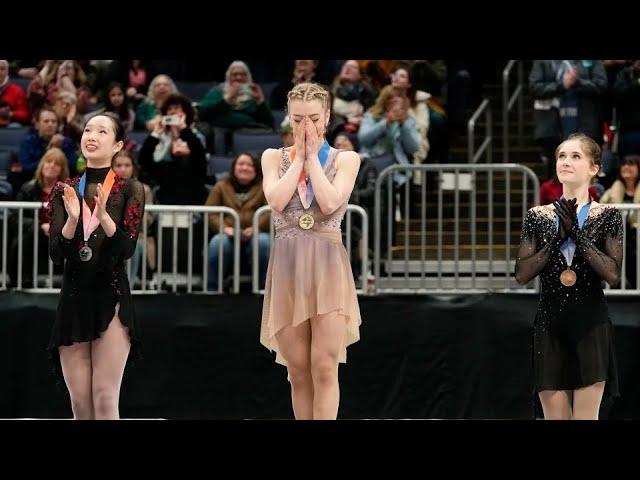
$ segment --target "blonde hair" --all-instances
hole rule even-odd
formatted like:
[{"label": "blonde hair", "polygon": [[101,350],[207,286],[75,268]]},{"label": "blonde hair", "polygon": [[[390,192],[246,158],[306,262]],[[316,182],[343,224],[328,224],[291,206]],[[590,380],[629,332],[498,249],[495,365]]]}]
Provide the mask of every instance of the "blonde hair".
[{"label": "blonde hair", "polygon": [[61,167],[61,171],[58,180],[62,181],[66,181],[70,174],[69,170],[68,161],[65,154],[60,148],[53,147],[46,151],[41,159],[35,171],[34,177],[41,188],[44,184],[43,171],[44,164],[51,159],[59,166]]},{"label": "blonde hair", "polygon": [[369,113],[376,119],[381,118],[384,114],[386,110],[386,104],[389,99],[395,97],[404,97],[401,92],[391,85],[386,85],[380,92],[374,104],[368,109],[368,113]]},{"label": "blonde hair", "polygon": [[309,102],[314,100],[318,100],[326,111],[330,111],[330,95],[328,91],[317,83],[311,82],[304,82],[298,84],[288,92],[287,99],[287,110],[288,112],[291,101],[300,100],[300,101]]}]

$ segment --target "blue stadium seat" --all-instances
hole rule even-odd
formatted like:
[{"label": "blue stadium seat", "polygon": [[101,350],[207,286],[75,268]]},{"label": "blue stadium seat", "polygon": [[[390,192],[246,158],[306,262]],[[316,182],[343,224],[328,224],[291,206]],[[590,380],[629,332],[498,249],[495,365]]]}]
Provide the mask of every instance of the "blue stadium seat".
[{"label": "blue stadium seat", "polygon": [[278,84],[277,82],[266,82],[260,84],[261,87],[265,98],[267,102],[268,102],[271,97],[272,92]]},{"label": "blue stadium seat", "polygon": [[21,138],[26,135],[29,131],[30,127],[22,127],[18,128],[0,128],[0,146],[8,146],[18,150],[20,143]]},{"label": "blue stadium seat", "polygon": [[10,148],[6,147],[0,147],[0,179],[4,179],[7,177],[10,165],[15,152],[15,151]]},{"label": "blue stadium seat", "polygon": [[234,132],[233,139],[233,153],[239,153],[245,151],[254,151],[260,156],[265,149],[270,148],[278,148],[282,147],[282,140],[280,135],[270,130],[254,130],[242,129]]},{"label": "blue stadium seat", "polygon": [[218,179],[224,174],[228,173],[234,158],[220,155],[211,155],[208,160],[208,170],[207,174],[210,175],[215,174]]},{"label": "blue stadium seat", "polygon": [[272,110],[272,112],[274,119],[274,123],[275,129],[279,131],[281,127],[281,124],[286,116],[286,112],[282,110]]},{"label": "blue stadium seat", "polygon": [[181,94],[189,98],[193,102],[200,102],[207,92],[217,84],[216,82],[204,82],[182,81],[176,81],[176,86]]}]

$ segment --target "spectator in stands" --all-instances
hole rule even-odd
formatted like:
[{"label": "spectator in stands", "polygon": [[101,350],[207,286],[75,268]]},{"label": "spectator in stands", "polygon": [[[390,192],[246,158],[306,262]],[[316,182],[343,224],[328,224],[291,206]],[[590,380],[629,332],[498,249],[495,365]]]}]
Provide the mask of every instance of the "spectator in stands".
[{"label": "spectator in stands", "polygon": [[[156,256],[155,245],[155,238],[149,234],[151,233],[149,227],[154,223],[154,217],[152,212],[146,212],[145,214],[147,225],[147,238],[144,237],[144,232],[141,227],[134,254],[131,258],[131,268],[129,278],[131,284],[135,278],[141,278],[141,272],[139,273],[143,250],[143,242],[146,242],[147,252],[147,264],[150,269],[155,269]],[[138,179],[138,174],[139,170],[132,155],[129,151],[122,150],[114,156],[112,163],[112,167],[115,173],[119,176],[126,179]],[[145,207],[153,204],[152,192],[148,184],[142,183],[145,197]]]},{"label": "spectator in stands", "polygon": [[[409,159],[420,149],[420,137],[415,119],[409,115],[410,105],[409,100],[399,91],[389,84],[382,89],[375,103],[364,116],[361,128],[358,132],[358,139],[360,143],[361,152],[371,157],[386,155],[392,155],[397,163],[404,164],[410,164]],[[396,179],[397,183],[404,183],[404,176],[398,175]]]},{"label": "spectator in stands", "polygon": [[126,97],[122,84],[115,82],[111,82],[107,88],[104,95],[104,107],[88,114],[87,115],[85,121],[94,116],[107,111],[113,112],[118,115],[122,124],[125,129],[125,134],[129,134],[133,130],[135,119],[135,114],[129,103],[130,101],[128,95]]},{"label": "spectator in stands", "polygon": [[146,129],[150,132],[154,130],[158,121],[158,114],[164,102],[170,95],[178,93],[177,87],[173,81],[169,76],[161,74],[154,77],[149,86],[146,99],[139,104],[136,110],[135,119],[135,125],[136,129]]},{"label": "spectator in stands", "polygon": [[[421,164],[426,160],[429,149],[428,135],[430,115],[429,108],[427,102],[431,95],[426,92],[417,90],[413,83],[410,71],[406,68],[402,67],[395,70],[391,76],[391,85],[405,97],[409,100],[409,116],[414,119],[420,140],[420,148],[412,155],[412,163],[417,164]],[[418,175],[413,178],[419,180]]]},{"label": "spectator in stands", "polygon": [[241,61],[233,61],[227,69],[224,84],[213,87],[200,102],[200,118],[204,121],[209,121],[213,126],[235,129],[246,127],[254,127],[273,128],[274,118],[264,97],[261,87],[253,81],[251,73],[247,65]]},{"label": "spectator in stands", "polygon": [[[606,190],[602,196],[600,202],[604,203],[623,204],[621,203],[640,204],[640,155],[626,155],[623,159],[622,163],[620,167],[619,177],[613,184],[610,189]],[[638,211],[628,213],[627,220],[625,264],[626,266],[626,272],[627,288],[637,289],[636,275],[637,277],[637,241]]]},{"label": "spectator in stands", "polygon": [[[65,182],[69,176],[68,162],[64,152],[55,146],[46,151],[39,162],[33,179],[22,185],[16,197],[15,201],[32,202],[43,202],[45,206],[38,211],[38,226],[39,230],[38,247],[38,272],[43,273],[48,272],[48,241],[50,221],[49,212],[47,205],[51,191],[58,181]],[[33,216],[25,212],[23,216],[22,243],[22,273],[23,287],[29,288],[33,286],[33,255],[34,221]],[[19,225],[17,212],[14,212],[10,217],[9,267],[9,272],[12,284],[16,286],[17,280],[19,251],[18,236]]]},{"label": "spectator in stands", "polygon": [[603,142],[602,115],[602,103],[607,93],[607,79],[602,60],[583,60],[579,61],[561,60],[535,60],[529,77],[529,84],[534,101],[535,137],[542,150],[543,159],[547,164],[547,178],[552,178],[555,171],[555,147],[572,133],[578,132],[586,134],[601,146]]},{"label": "spectator in stands", "polygon": [[152,67],[141,60],[130,59],[128,60],[115,60],[109,65],[107,76],[109,80],[118,82],[124,87],[127,98],[130,104],[136,107],[145,99],[149,86],[150,81],[154,77]]},{"label": "spectator in stands", "polygon": [[72,139],[61,134],[57,133],[59,124],[57,116],[54,110],[48,107],[44,107],[34,115],[35,129],[24,136],[20,141],[19,154],[19,170],[12,172],[20,175],[20,180],[12,184],[16,190],[24,183],[33,177],[40,160],[48,149],[54,147],[58,147],[64,152],[68,162],[68,167],[71,175],[75,175],[76,171],[76,162],[77,158],[76,149],[76,144]]},{"label": "spectator in stands", "polygon": [[19,127],[23,124],[28,124],[30,117],[25,92],[20,86],[10,82],[9,73],[9,65],[7,60],[0,60],[0,127]]},{"label": "spectator in stands", "polygon": [[58,128],[57,132],[65,136],[70,138],[78,145],[81,138],[84,126],[84,117],[77,112],[77,99],[75,94],[69,91],[61,91],[58,95],[56,102],[53,107],[58,119]]},{"label": "spectator in stands", "polygon": [[376,97],[376,90],[363,80],[357,60],[347,60],[343,65],[340,73],[334,80],[331,91],[333,97],[332,108],[332,116],[341,117],[341,121],[344,125],[339,128],[353,133],[358,131],[363,120],[363,113],[374,104]]},{"label": "spectator in stands", "polygon": [[[367,252],[373,243],[373,238],[372,234],[373,228],[374,201],[375,183],[379,173],[377,168],[366,155],[360,155],[361,160],[360,167],[348,204],[354,204],[360,206],[365,209],[369,220],[369,244],[367,247]],[[361,273],[361,263],[362,259],[361,252],[363,238],[362,237],[362,219],[358,214],[352,217],[352,257],[351,265],[354,276],[357,280]],[[342,132],[337,135],[334,142],[334,148],[340,150],[353,151],[358,152],[359,146],[357,135],[352,133]]]},{"label": "spectator in stands", "polygon": [[[206,178],[206,148],[193,130],[194,110],[190,102],[186,97],[179,95],[170,95],[160,109],[162,116],[153,121],[154,129],[144,142],[139,154],[139,161],[143,172],[150,182],[159,186],[156,199],[159,204],[202,205],[207,194],[205,186]],[[164,116],[171,119],[163,120]]]},{"label": "spectator in stands", "polygon": [[626,154],[640,155],[640,60],[634,60],[617,74],[613,90],[614,100],[618,112],[620,141],[619,146],[620,153],[623,158]]},{"label": "spectator in stands", "polygon": [[[234,160],[230,168],[229,176],[215,185],[208,197],[205,204],[209,206],[227,206],[238,212],[240,218],[241,238],[241,251],[240,255],[251,262],[252,258],[253,244],[252,240],[254,235],[258,235],[259,252],[259,282],[260,288],[264,288],[270,250],[269,214],[261,215],[258,232],[253,231],[253,218],[257,209],[267,204],[262,185],[262,174],[259,159],[252,152],[245,152],[238,155]],[[209,262],[208,285],[209,290],[218,290],[219,246],[222,241],[223,257],[223,279],[229,271],[232,264],[234,231],[232,216],[224,216],[224,225],[221,230],[218,215],[212,214],[209,218],[210,229],[214,234],[209,243]]]},{"label": "spectator in stands", "polygon": [[75,94],[77,99],[77,109],[78,113],[83,114],[87,112],[91,103],[91,92],[87,83],[87,76],[76,60],[47,60],[39,73],[30,84],[28,88],[28,99],[32,109],[35,110],[42,106],[47,104],[51,106],[55,105],[56,94],[65,91]]},{"label": "spectator in stands", "polygon": [[294,70],[291,78],[281,82],[273,89],[271,96],[271,108],[274,110],[286,110],[287,100],[287,94],[293,87],[299,83],[316,81],[314,79],[318,62],[317,60],[294,60]]}]

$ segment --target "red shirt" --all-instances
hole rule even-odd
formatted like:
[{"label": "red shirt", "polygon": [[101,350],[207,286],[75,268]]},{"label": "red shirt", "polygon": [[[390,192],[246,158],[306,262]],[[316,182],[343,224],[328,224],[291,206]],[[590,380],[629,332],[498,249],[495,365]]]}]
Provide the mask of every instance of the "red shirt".
[{"label": "red shirt", "polygon": [[11,114],[10,122],[19,122],[24,124],[28,124],[30,120],[30,115],[27,103],[26,95],[23,89],[19,86],[9,82],[4,88],[0,88],[0,99],[10,106]]},{"label": "red shirt", "polygon": [[[563,190],[563,186],[561,183],[551,180],[547,180],[541,185],[540,190],[540,204],[545,205],[549,204],[559,199],[562,195]],[[589,189],[589,193],[592,198],[597,201],[599,197],[598,191],[592,185]]]}]

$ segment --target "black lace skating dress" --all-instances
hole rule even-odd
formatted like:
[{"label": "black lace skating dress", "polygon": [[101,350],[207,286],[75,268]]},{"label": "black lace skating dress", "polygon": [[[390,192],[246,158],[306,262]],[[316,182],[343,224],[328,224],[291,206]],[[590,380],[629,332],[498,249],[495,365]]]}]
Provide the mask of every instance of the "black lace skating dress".
[{"label": "black lace skating dress", "polygon": [[[131,341],[128,363],[138,358],[140,353],[139,327],[136,320],[124,261],[134,254],[143,215],[145,198],[143,186],[138,180],[126,180],[116,175],[107,203],[107,211],[116,225],[115,235],[108,238],[100,224],[87,241],[93,253],[89,261],[81,261],[79,252],[83,245],[83,226],[81,213],[73,240],[63,238],[62,230],[68,216],[65,209],[62,194],[66,184],[59,182],[52,190],[49,203],[51,214],[49,246],[51,259],[57,264],[64,264],[63,282],[55,321],[47,349],[60,384],[64,385],[58,350],[59,346],[69,346],[76,342],[85,342],[97,339],[108,327],[115,314],[116,306],[119,302],[118,314],[122,324],[128,328]],[[88,206],[93,211],[97,185],[104,182],[110,167],[96,169],[87,167],[84,197]],[[79,177],[68,183],[76,189],[76,195],[80,198],[78,190]]]},{"label": "black lace skating dress", "polygon": [[516,274],[522,282],[530,280],[539,274],[541,282],[540,298],[534,325],[534,339],[533,343],[535,391],[552,390],[573,390],[605,380],[605,396],[619,396],[616,360],[613,338],[613,329],[603,291],[603,279],[612,285],[619,282],[623,252],[623,228],[621,214],[617,209],[592,202],[588,215],[576,238],[576,249],[571,268],[578,278],[573,286],[564,286],[560,280],[561,273],[568,268],[567,262],[559,247],[564,242],[559,238],[555,210],[551,205],[535,207],[528,211],[523,223],[520,247],[516,264]]}]

